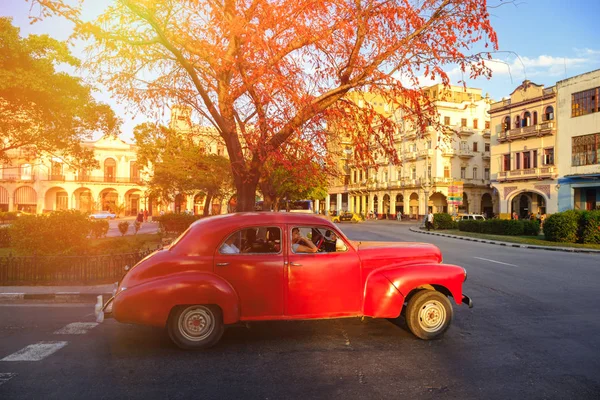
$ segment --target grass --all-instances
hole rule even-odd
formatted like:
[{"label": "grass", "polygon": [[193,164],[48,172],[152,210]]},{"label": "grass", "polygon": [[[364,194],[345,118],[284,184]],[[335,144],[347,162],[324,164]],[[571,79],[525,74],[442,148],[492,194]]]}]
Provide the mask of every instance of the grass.
[{"label": "grass", "polygon": [[540,235],[536,237],[530,236],[516,236],[500,235],[484,234],[472,232],[468,232],[457,230],[436,230],[435,232],[451,234],[452,235],[463,236],[482,239],[532,245],[536,245],[558,247],[562,247],[583,248],[600,250],[600,244],[586,244],[572,243],[554,242],[545,240],[544,235]]},{"label": "grass", "polygon": [[[121,237],[112,237],[96,239],[89,239],[89,253],[94,254],[110,254],[129,253],[141,250],[152,250],[156,249],[158,245],[161,245],[161,236],[158,234],[139,234],[137,235],[129,235]],[[9,247],[7,248],[0,248],[0,257],[10,255],[28,255],[26,254],[21,254],[13,248]]]}]

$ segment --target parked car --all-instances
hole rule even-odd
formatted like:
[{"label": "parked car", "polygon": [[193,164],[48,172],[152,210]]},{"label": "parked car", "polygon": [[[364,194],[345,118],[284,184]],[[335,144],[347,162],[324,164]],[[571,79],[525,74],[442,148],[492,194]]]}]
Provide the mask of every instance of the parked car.
[{"label": "parked car", "polygon": [[116,214],[112,213],[109,211],[97,211],[97,212],[90,214],[89,217],[91,219],[114,219],[116,218]]},{"label": "parked car", "polygon": [[343,212],[338,215],[332,218],[332,222],[336,223],[345,222],[351,222],[356,223],[361,221],[361,218],[356,214],[349,212]]},{"label": "parked car", "polygon": [[351,317],[397,318],[403,313],[409,330],[417,337],[425,340],[439,338],[449,327],[454,312],[449,297],[457,304],[465,303],[472,308],[472,302],[461,290],[468,273],[461,267],[442,263],[442,253],[433,244],[398,242],[358,242],[350,240],[330,221],[317,215],[265,212],[218,215],[196,221],[169,247],[158,251],[142,260],[127,272],[119,283],[115,295],[103,305],[98,305],[98,321],[111,317],[120,322],[165,327],[174,344],[185,349],[201,349],[217,344],[226,326],[240,322],[274,320],[300,320]]},{"label": "parked car", "polygon": [[456,219],[457,221],[462,220],[484,220],[486,219],[483,215],[479,214],[459,214]]}]

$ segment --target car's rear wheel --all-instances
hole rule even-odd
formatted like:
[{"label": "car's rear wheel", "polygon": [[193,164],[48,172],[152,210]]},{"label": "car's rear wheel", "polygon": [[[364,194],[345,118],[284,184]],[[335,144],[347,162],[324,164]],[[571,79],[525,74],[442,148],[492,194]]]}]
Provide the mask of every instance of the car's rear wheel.
[{"label": "car's rear wheel", "polygon": [[413,295],[410,299],[408,303],[405,315],[405,320],[410,331],[419,338],[425,340],[435,339],[441,337],[449,327],[453,316],[453,310],[448,297],[440,292],[433,290],[422,290]]},{"label": "car's rear wheel", "polygon": [[221,310],[218,306],[212,305],[192,305],[190,306],[181,306],[177,307],[172,311],[168,321],[168,332],[171,339],[177,346],[183,349],[193,349],[198,350],[208,348],[216,344],[220,339],[224,331],[224,327]]}]

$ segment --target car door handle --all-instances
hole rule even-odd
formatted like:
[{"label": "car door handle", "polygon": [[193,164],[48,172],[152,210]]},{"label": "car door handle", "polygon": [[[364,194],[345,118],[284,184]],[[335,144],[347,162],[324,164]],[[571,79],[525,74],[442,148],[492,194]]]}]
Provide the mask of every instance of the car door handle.
[{"label": "car door handle", "polygon": [[217,263],[216,266],[226,266],[230,264],[227,262],[220,262],[222,263]]},{"label": "car door handle", "polygon": [[293,262],[291,262],[290,265],[293,266],[302,266],[302,264]]}]

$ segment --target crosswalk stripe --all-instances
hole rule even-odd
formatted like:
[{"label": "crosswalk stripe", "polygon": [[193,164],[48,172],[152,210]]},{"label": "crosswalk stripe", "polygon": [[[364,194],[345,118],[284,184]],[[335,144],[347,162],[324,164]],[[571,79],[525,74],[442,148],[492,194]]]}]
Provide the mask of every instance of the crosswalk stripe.
[{"label": "crosswalk stripe", "polygon": [[1,359],[0,361],[40,361],[59,350],[69,343],[66,341],[43,341],[27,346],[19,351]]},{"label": "crosswalk stripe", "polygon": [[92,322],[77,322],[75,323],[71,323],[60,329],[54,332],[54,334],[84,334],[98,325],[98,323]]},{"label": "crosswalk stripe", "polygon": [[8,381],[17,375],[16,373],[0,373],[0,386]]}]

